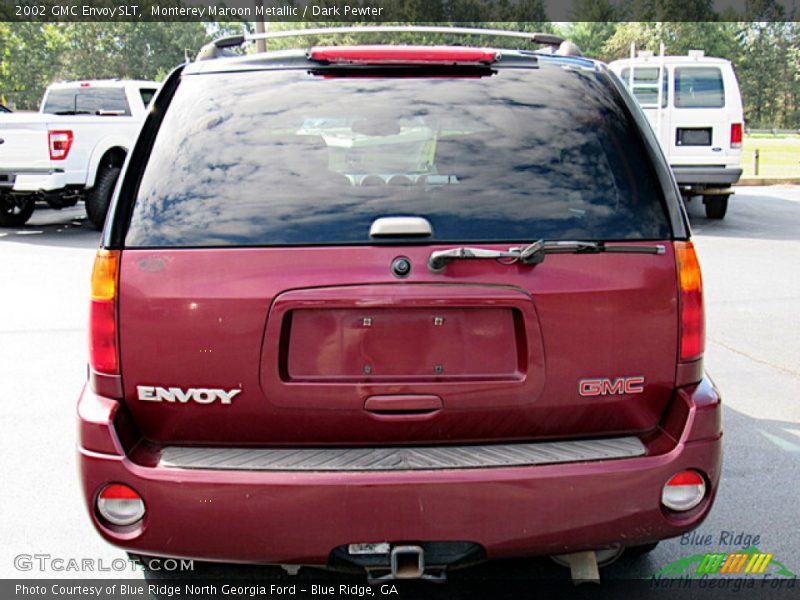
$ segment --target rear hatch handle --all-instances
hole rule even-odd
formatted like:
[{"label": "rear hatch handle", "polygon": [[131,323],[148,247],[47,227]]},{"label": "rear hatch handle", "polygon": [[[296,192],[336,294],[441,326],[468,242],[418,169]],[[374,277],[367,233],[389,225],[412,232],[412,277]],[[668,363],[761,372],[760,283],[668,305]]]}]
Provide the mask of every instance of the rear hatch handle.
[{"label": "rear hatch handle", "polygon": [[608,252],[613,253],[655,254],[662,255],[666,252],[664,245],[610,245],[604,242],[580,241],[552,241],[538,240],[524,247],[513,247],[505,251],[492,250],[479,248],[459,247],[431,252],[428,262],[428,269],[433,272],[441,272],[452,260],[469,259],[494,259],[504,264],[513,264],[518,262],[525,265],[533,266],[542,262],[547,254],[565,253],[588,254]]},{"label": "rear hatch handle", "polygon": [[382,217],[375,220],[370,227],[369,235],[373,238],[398,236],[403,237],[430,237],[432,234],[432,228],[430,223],[426,218],[415,216],[397,216],[393,217]]},{"label": "rear hatch handle", "polygon": [[379,420],[403,421],[426,420],[436,415],[443,407],[442,399],[438,396],[432,395],[384,395],[382,396],[372,396],[367,399],[364,405],[366,411]]}]

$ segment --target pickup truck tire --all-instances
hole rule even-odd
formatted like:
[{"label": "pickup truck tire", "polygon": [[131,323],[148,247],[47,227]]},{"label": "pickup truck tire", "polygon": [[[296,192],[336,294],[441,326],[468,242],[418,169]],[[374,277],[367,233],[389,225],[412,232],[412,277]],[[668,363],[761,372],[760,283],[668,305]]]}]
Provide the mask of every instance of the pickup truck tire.
[{"label": "pickup truck tire", "polygon": [[704,201],[706,217],[709,219],[724,219],[728,206],[729,195],[721,195],[719,196],[704,196]]},{"label": "pickup truck tire", "polygon": [[104,225],[110,202],[116,182],[119,176],[121,169],[118,167],[109,166],[102,169],[98,174],[94,185],[88,192],[85,199],[86,211],[87,217],[94,228],[101,231]]},{"label": "pickup truck tire", "polygon": [[0,226],[7,227],[16,227],[25,224],[30,218],[34,210],[35,204],[35,199],[34,195],[15,195],[8,194],[4,195],[0,195]]}]

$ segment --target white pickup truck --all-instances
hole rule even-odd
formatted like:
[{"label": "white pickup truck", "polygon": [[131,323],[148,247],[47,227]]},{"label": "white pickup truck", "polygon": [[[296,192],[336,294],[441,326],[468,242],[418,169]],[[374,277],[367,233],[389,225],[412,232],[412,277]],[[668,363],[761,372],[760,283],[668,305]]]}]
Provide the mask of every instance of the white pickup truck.
[{"label": "white pickup truck", "polygon": [[33,212],[36,201],[43,201],[58,209],[74,205],[81,199],[85,200],[87,217],[94,227],[102,229],[115,184],[128,151],[134,142],[148,105],[158,88],[158,83],[150,81],[97,80],[51,84],[44,95],[39,113],[14,113],[0,115],[0,226],[19,226],[27,222]]}]

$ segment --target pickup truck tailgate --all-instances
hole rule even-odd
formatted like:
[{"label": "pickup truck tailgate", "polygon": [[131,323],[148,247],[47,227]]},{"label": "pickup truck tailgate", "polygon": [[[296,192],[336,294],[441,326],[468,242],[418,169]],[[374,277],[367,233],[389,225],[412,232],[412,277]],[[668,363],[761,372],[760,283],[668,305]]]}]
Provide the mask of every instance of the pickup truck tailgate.
[{"label": "pickup truck tailgate", "polygon": [[48,147],[48,127],[46,119],[38,115],[32,114],[13,115],[4,115],[0,120],[0,172],[14,172],[20,169],[27,171],[48,170],[52,167]]}]

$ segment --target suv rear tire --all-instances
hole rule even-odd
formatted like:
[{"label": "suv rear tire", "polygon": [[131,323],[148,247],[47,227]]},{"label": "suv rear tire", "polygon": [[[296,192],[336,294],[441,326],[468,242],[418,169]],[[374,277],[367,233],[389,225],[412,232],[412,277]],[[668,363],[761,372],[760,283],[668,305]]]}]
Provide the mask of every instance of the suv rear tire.
[{"label": "suv rear tire", "polygon": [[98,230],[102,230],[104,225],[110,202],[113,191],[121,170],[119,167],[110,166],[102,169],[97,176],[94,187],[87,194],[85,199],[86,211],[87,216],[93,227]]},{"label": "suv rear tire", "polygon": [[658,542],[652,542],[652,543],[641,545],[636,546],[626,547],[625,551],[625,555],[630,558],[634,558],[642,556],[651,552],[658,546]]},{"label": "suv rear tire", "polygon": [[724,219],[727,210],[729,195],[724,195],[722,196],[704,196],[704,201],[706,217],[709,219]]},{"label": "suv rear tire", "polygon": [[17,195],[8,194],[4,195],[0,195],[0,226],[7,227],[15,227],[23,225],[29,220],[34,210],[35,204],[35,199],[34,195]]}]

